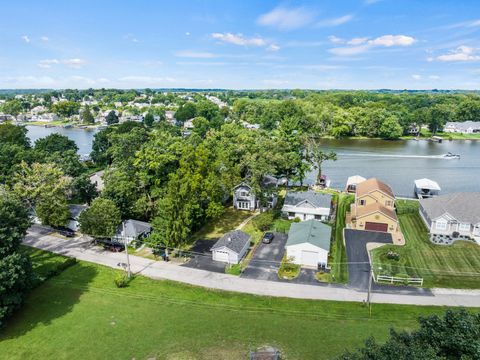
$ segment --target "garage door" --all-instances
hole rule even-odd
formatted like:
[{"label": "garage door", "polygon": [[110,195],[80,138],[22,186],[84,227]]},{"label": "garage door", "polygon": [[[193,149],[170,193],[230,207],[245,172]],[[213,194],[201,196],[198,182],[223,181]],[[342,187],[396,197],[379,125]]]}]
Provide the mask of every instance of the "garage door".
[{"label": "garage door", "polygon": [[318,265],[318,252],[308,251],[303,250],[301,253],[302,255],[302,264],[306,266],[317,267]]},{"label": "garage door", "polygon": [[228,262],[229,258],[229,256],[228,252],[222,251],[215,251],[214,258],[214,260],[224,262]]},{"label": "garage door", "polygon": [[374,231],[387,232],[388,228],[388,224],[382,223],[370,222],[366,222],[365,226],[365,230]]}]

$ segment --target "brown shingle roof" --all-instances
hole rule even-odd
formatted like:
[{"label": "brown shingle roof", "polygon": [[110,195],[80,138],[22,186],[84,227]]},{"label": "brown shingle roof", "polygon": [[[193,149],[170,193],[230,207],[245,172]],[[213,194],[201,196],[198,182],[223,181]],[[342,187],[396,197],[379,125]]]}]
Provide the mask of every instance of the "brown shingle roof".
[{"label": "brown shingle roof", "polygon": [[393,198],[395,197],[393,192],[391,188],[386,184],[379,180],[375,178],[371,178],[367,180],[359,183],[356,187],[356,194],[357,196],[361,196],[369,193],[376,190],[379,190]]},{"label": "brown shingle roof", "polygon": [[397,217],[395,211],[394,211],[383,206],[379,203],[373,203],[366,206],[361,206],[363,207],[357,206],[356,209],[356,217],[357,219],[375,212],[380,212],[386,216],[396,221],[397,221]]}]

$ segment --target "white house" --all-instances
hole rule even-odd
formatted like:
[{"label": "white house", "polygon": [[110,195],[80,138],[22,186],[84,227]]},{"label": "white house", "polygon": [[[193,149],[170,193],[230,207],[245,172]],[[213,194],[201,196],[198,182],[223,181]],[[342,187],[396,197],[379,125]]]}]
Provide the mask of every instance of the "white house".
[{"label": "white house", "polygon": [[471,238],[480,244],[480,193],[456,193],[438,196],[419,200],[419,212],[430,233],[433,237],[440,235],[445,236],[453,240]]},{"label": "white house", "polygon": [[288,192],[285,197],[284,205],[282,208],[282,213],[290,219],[298,218],[303,221],[312,219],[328,221],[331,214],[332,200],[332,196],[329,194],[320,193],[309,190],[310,191],[296,192]]},{"label": "white house", "polygon": [[230,264],[238,264],[242,259],[245,255],[250,245],[250,237],[251,236],[240,230],[235,230],[227,233],[223,236],[215,243],[211,249],[212,253],[212,260],[217,261],[224,262]]},{"label": "white house", "polygon": [[[251,186],[244,182],[236,186],[233,191],[233,205],[235,209],[242,210],[246,210],[253,211],[261,207],[261,202],[259,197],[254,192]],[[272,188],[276,188],[278,184],[278,180],[274,177],[270,176],[265,176],[262,182],[262,188],[264,200],[267,208],[273,208],[276,206],[278,199],[277,192]]]},{"label": "white house", "polygon": [[480,133],[480,121],[466,121],[462,122],[447,122],[445,126],[444,127],[444,132],[457,133],[471,134],[472,133]]},{"label": "white house", "polygon": [[308,220],[306,221],[292,224],[288,234],[288,238],[285,246],[287,259],[291,259],[292,262],[303,267],[314,268],[320,267],[324,268],[328,266],[328,256],[330,251],[331,227],[317,220]]},{"label": "white house", "polygon": [[104,172],[103,170],[96,172],[90,176],[90,182],[95,185],[97,191],[100,192],[104,189],[104,182],[103,178]]}]

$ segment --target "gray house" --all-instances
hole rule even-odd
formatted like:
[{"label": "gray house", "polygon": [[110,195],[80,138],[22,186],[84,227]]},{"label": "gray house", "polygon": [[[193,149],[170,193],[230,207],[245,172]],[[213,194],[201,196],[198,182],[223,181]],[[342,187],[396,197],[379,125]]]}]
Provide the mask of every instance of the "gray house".
[{"label": "gray house", "polygon": [[211,249],[212,253],[212,260],[233,264],[238,264],[245,255],[248,250],[250,243],[250,237],[251,236],[240,230],[236,230],[228,232],[224,235],[215,243]]},{"label": "gray house", "polygon": [[137,220],[130,219],[126,220],[118,227],[116,235],[112,239],[112,241],[122,243],[125,241],[129,244],[135,240],[141,240],[147,237],[151,233],[152,229],[151,225],[149,223]]},{"label": "gray house", "polygon": [[330,219],[332,204],[332,196],[329,194],[320,193],[309,190],[310,191],[294,192],[291,191],[286,194],[282,211],[283,215],[291,219],[299,218],[302,221],[311,219],[327,221]]},{"label": "gray house", "polygon": [[68,222],[66,227],[72,230],[73,231],[77,231],[79,228],[79,217],[82,212],[88,208],[88,206],[86,205],[75,205],[73,204],[68,206],[70,214]]},{"label": "gray house", "polygon": [[455,239],[472,238],[480,245],[480,193],[458,193],[443,195],[431,198],[422,199],[418,200],[420,204],[419,209],[420,215],[429,230],[433,240],[438,237],[444,237],[447,243]]},{"label": "gray house", "polygon": [[[244,182],[242,182],[233,189],[233,205],[235,209],[242,210],[246,210],[253,211],[262,207],[261,204],[260,197],[255,194],[251,186]],[[264,199],[266,204],[265,208],[274,208],[277,203],[278,197],[275,190],[278,185],[278,180],[271,176],[265,176],[262,182],[263,194]]]}]

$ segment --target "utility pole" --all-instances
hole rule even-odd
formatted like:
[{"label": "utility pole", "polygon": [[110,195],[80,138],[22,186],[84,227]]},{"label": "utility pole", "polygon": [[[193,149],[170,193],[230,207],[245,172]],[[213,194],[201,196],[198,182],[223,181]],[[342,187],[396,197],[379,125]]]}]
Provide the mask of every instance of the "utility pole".
[{"label": "utility pole", "polygon": [[127,240],[125,232],[125,223],[123,220],[122,225],[122,230],[126,255],[127,263],[127,275],[129,279],[131,277],[131,273],[129,257],[127,242]]},{"label": "utility pole", "polygon": [[372,285],[373,269],[372,265],[369,263],[370,268],[369,271],[369,279],[368,290],[367,301],[369,309],[370,314],[371,316],[371,289]]}]

